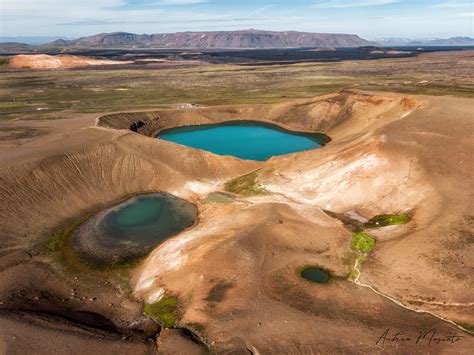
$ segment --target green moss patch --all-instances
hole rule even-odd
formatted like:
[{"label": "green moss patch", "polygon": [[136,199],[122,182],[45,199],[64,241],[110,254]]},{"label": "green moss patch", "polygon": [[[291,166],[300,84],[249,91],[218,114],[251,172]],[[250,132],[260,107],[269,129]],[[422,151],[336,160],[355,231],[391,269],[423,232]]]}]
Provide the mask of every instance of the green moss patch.
[{"label": "green moss patch", "polygon": [[258,174],[258,170],[249,174],[236,178],[225,183],[225,190],[232,193],[247,196],[261,195],[266,193],[266,190],[258,184],[257,180]]},{"label": "green moss patch", "polygon": [[87,221],[93,216],[99,212],[108,208],[119,204],[134,196],[141,195],[145,195],[151,193],[159,193],[154,190],[145,190],[128,194],[117,200],[111,203],[97,206],[85,213],[73,219],[68,220],[56,229],[49,238],[45,235],[45,240],[41,247],[42,251],[48,251],[54,254],[62,264],[77,271],[86,272],[94,271],[101,272],[117,272],[126,271],[136,266],[146,255],[131,258],[125,258],[113,263],[101,263],[93,262],[86,256],[72,247],[71,243],[71,239],[80,226]]},{"label": "green moss patch", "polygon": [[457,324],[463,328],[471,334],[474,334],[474,324],[472,324],[464,322],[457,322]]},{"label": "green moss patch", "polygon": [[67,244],[71,236],[76,229],[83,223],[85,219],[80,219],[69,224],[55,231],[49,241],[47,246],[49,251],[53,252],[57,252],[62,250]]},{"label": "green moss patch", "polygon": [[363,225],[367,228],[379,227],[383,227],[391,225],[399,225],[407,223],[411,220],[411,216],[407,214],[381,214],[383,215],[378,215],[372,218],[367,222]]},{"label": "green moss patch", "polygon": [[352,253],[351,258],[352,258],[352,262],[350,271],[346,278],[346,279],[350,280],[354,280],[356,277],[358,273],[355,268],[356,263],[358,264],[358,268],[359,272],[361,272],[363,264],[368,259],[366,255],[361,255],[358,253]]},{"label": "green moss patch", "polygon": [[202,335],[205,331],[205,325],[201,323],[195,322],[190,322],[192,323],[188,323],[185,325],[193,331],[197,333]]},{"label": "green moss patch", "polygon": [[176,297],[172,296],[165,296],[158,302],[151,304],[144,304],[144,313],[158,322],[165,328],[171,328],[175,326],[178,315],[178,301]]},{"label": "green moss patch", "polygon": [[0,67],[7,66],[9,64],[10,58],[8,57],[0,57]]},{"label": "green moss patch", "polygon": [[70,240],[73,234],[89,217],[89,214],[85,217],[72,222],[55,231],[49,240],[47,247],[48,251],[56,254],[62,263],[77,270],[91,270],[103,272],[122,269],[126,270],[132,268],[140,262],[141,258],[133,260],[127,260],[110,265],[105,265],[93,264],[89,262],[73,249],[70,244]]},{"label": "green moss patch", "polygon": [[375,246],[375,239],[373,238],[365,232],[364,231],[360,231],[352,234],[351,247],[354,250],[362,253],[366,253],[366,254],[371,252]]}]

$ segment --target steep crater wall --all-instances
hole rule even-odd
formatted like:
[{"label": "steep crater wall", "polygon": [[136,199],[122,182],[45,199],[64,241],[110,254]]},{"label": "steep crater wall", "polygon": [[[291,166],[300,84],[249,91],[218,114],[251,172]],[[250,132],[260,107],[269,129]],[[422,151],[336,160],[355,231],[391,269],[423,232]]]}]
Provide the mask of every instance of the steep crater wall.
[{"label": "steep crater wall", "polygon": [[149,136],[155,136],[160,130],[179,126],[205,124],[236,120],[248,120],[263,121],[276,124],[290,130],[306,131],[326,133],[337,132],[336,128],[346,123],[352,125],[352,131],[364,131],[375,124],[383,124],[390,120],[397,119],[403,114],[421,105],[418,101],[404,97],[396,96],[387,96],[363,94],[351,91],[342,91],[337,93],[309,99],[301,99],[273,105],[249,105],[225,106],[171,110],[114,113],[101,116],[97,119],[97,126],[118,129],[130,129],[134,124],[139,123],[138,133]]},{"label": "steep crater wall", "polygon": [[[395,120],[415,107],[417,103],[404,104],[405,98],[398,96],[378,96],[347,91],[342,92],[317,98],[296,100],[274,105],[251,105],[214,107],[179,110],[166,110],[130,113],[118,113],[101,116],[97,120],[97,126],[129,131],[130,125],[139,120],[146,123],[137,130],[140,135],[131,132],[121,135],[107,134],[92,146],[87,139],[89,130],[79,129],[74,133],[85,138],[83,146],[78,144],[66,153],[61,153],[42,159],[4,168],[0,173],[0,197],[3,202],[0,207],[1,216],[0,231],[4,242],[12,247],[19,246],[17,242],[7,243],[18,237],[33,240],[64,222],[122,198],[127,195],[144,191],[165,191],[171,193],[202,193],[216,188],[225,181],[261,167],[260,163],[219,156],[157,139],[142,136],[154,136],[159,130],[177,126],[210,123],[241,119],[271,122],[293,130],[325,132],[336,138],[332,144],[355,135],[365,134],[379,126]],[[64,148],[68,147],[68,140],[63,140]],[[343,125],[349,125],[352,129],[346,130]]]}]

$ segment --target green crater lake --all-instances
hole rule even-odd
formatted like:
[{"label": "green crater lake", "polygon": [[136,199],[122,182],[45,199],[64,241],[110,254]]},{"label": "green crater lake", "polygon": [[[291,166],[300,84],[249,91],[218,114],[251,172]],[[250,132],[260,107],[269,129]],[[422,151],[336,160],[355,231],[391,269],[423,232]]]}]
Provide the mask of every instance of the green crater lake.
[{"label": "green crater lake", "polygon": [[312,282],[321,283],[326,283],[330,280],[330,275],[324,270],[320,268],[316,267],[307,267],[301,271],[301,275],[303,278],[308,280]]},{"label": "green crater lake", "polygon": [[307,150],[319,148],[329,141],[329,137],[319,133],[306,133],[289,131],[275,125],[253,121],[233,121],[223,123],[178,127],[164,130],[157,135],[158,138],[191,147],[211,152],[220,155],[230,155],[241,159],[263,161],[272,157]]},{"label": "green crater lake", "polygon": [[78,254],[81,260],[89,264],[100,266],[108,266],[132,261],[145,255],[158,245],[172,236],[193,225],[197,215],[197,209],[195,205],[170,195],[162,193],[156,193],[132,197],[126,201],[95,215],[80,227],[73,235],[71,241],[72,246]]}]

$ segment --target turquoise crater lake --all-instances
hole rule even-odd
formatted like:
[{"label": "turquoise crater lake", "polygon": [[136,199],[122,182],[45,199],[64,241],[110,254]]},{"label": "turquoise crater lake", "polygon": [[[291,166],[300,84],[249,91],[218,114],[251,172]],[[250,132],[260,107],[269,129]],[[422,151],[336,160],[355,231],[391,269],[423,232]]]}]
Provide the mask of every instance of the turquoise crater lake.
[{"label": "turquoise crater lake", "polygon": [[169,238],[194,224],[197,214],[196,206],[186,201],[165,193],[154,193],[150,194],[135,196],[113,207],[103,211],[94,216],[81,226],[73,235],[71,241],[72,246],[81,260],[89,264],[99,266],[111,266],[132,261],[145,255],[155,247]]},{"label": "turquoise crater lake", "polygon": [[230,155],[241,159],[263,161],[271,157],[318,148],[325,144],[329,141],[329,137],[319,133],[308,133],[288,131],[275,125],[253,121],[233,121],[216,124],[212,124],[178,127],[164,130],[158,134],[157,138],[221,155]]}]

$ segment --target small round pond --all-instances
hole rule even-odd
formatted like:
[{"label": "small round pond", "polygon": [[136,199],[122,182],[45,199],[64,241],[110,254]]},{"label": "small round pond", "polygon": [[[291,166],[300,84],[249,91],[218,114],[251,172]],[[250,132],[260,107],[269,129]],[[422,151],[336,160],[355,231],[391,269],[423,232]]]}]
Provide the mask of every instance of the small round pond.
[{"label": "small round pond", "polygon": [[319,133],[306,133],[289,131],[275,125],[253,121],[232,121],[216,124],[212,124],[178,127],[164,130],[158,134],[157,138],[192,147],[212,152],[219,155],[228,155],[243,159],[261,161],[269,159],[270,157],[318,148],[329,142],[329,137]]},{"label": "small round pond", "polygon": [[113,207],[101,212],[94,216],[81,226],[72,236],[71,245],[82,261],[95,266],[111,266],[130,262],[147,254],[153,248],[167,239],[194,224],[197,214],[196,206],[186,201],[164,193],[151,194],[135,196]]},{"label": "small round pond", "polygon": [[312,282],[321,283],[326,283],[330,280],[330,276],[328,272],[323,269],[316,267],[305,267],[301,272],[301,277]]}]

